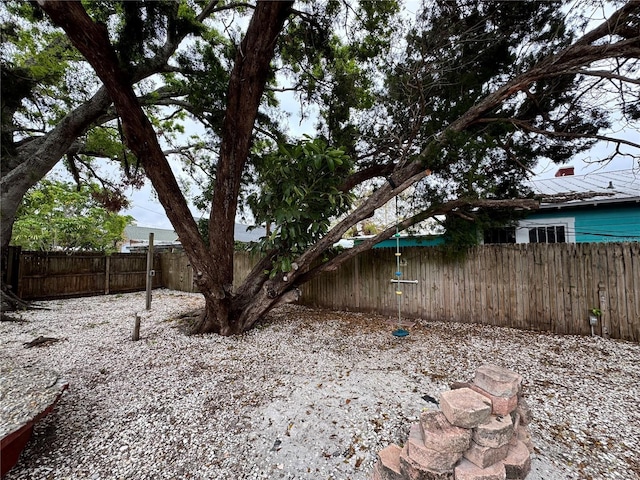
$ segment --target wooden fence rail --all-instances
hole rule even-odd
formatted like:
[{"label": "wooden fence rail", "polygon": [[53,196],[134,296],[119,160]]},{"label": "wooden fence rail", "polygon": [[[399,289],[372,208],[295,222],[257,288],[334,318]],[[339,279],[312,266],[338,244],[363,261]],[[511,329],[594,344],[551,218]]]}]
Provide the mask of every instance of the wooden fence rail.
[{"label": "wooden fence rail", "polygon": [[[546,244],[481,246],[471,250],[465,260],[449,263],[437,249],[414,247],[402,249],[402,259],[408,262],[403,269],[403,279],[418,280],[417,284],[402,284],[402,316],[435,320],[469,322],[567,334],[590,335],[589,310],[597,307],[603,312],[594,328],[595,334],[640,342],[640,243]],[[145,290],[146,255],[118,254],[109,256],[22,252],[19,262],[20,268],[17,293],[24,299],[42,299]],[[396,271],[394,250],[390,249],[375,249],[356,256],[335,271],[326,273],[303,286],[302,303],[314,307],[375,312],[395,316],[397,311],[395,287],[390,281]],[[161,253],[154,258],[154,286],[193,292],[193,272],[185,253]],[[245,278],[257,259],[244,252],[235,252],[235,286]]]},{"label": "wooden fence rail", "polygon": [[[16,293],[25,300],[36,300],[118,293],[144,290],[146,285],[146,254],[113,254],[108,256],[100,254],[69,254],[58,252],[21,252],[19,262]],[[161,268],[160,259],[157,255],[154,260],[154,268],[156,272],[154,279],[154,287],[161,286]]]},{"label": "wooden fence rail", "polygon": [[[590,335],[589,310],[599,308],[603,313],[594,329],[596,334],[624,340],[640,341],[640,243],[586,243],[580,244],[538,244],[483,246],[473,249],[463,261],[448,263],[437,249],[414,247],[403,249],[402,258],[408,262],[403,269],[403,279],[418,280],[418,284],[402,284],[402,315],[434,320],[469,322],[567,334]],[[326,273],[303,287],[302,301],[309,306],[383,313],[392,316],[397,314],[395,287],[390,281],[396,270],[394,250],[390,249],[376,249],[363,253],[333,272]]]}]

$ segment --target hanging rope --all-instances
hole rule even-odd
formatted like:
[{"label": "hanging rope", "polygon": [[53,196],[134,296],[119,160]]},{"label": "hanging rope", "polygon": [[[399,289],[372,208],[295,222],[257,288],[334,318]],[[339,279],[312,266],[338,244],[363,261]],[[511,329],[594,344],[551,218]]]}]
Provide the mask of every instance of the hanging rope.
[{"label": "hanging rope", "polygon": [[395,254],[396,258],[396,266],[395,277],[390,281],[395,284],[396,288],[395,292],[397,300],[397,306],[398,322],[397,329],[392,332],[393,335],[397,337],[405,337],[409,335],[408,331],[402,328],[402,298],[403,292],[401,289],[401,284],[417,284],[418,280],[402,280],[401,259],[400,244],[399,221],[399,217],[398,196],[396,195],[395,200],[396,206],[396,231],[395,235],[396,243],[396,250]]},{"label": "hanging rope", "polygon": [[401,255],[400,248],[400,236],[398,224],[399,217],[398,200],[397,194],[395,198],[396,216],[396,230],[395,234],[396,244],[396,270],[395,274],[397,282],[396,285],[397,310],[398,314],[398,329],[394,331],[394,335],[402,330],[401,327],[401,312],[402,292],[400,289],[400,282],[402,274],[401,267],[400,259]]}]

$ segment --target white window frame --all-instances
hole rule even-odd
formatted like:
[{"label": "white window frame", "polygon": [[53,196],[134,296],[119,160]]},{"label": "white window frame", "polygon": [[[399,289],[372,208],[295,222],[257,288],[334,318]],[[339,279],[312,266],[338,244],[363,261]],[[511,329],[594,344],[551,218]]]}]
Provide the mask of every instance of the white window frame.
[{"label": "white window frame", "polygon": [[565,230],[565,243],[576,243],[575,234],[575,217],[560,217],[562,218],[542,219],[531,219],[521,220],[516,228],[516,243],[519,244],[530,243],[529,238],[529,229],[532,228],[558,226],[563,226]]}]

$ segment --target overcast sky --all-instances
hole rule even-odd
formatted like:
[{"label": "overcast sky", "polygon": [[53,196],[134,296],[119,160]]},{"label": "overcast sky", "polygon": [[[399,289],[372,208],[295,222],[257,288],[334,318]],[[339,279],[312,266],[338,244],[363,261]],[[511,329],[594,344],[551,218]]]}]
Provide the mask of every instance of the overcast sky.
[{"label": "overcast sky", "polygon": [[[154,196],[149,182],[147,181],[145,187],[136,191],[131,191],[131,208],[121,213],[134,217],[139,226],[143,226],[172,229],[172,227],[160,204]],[[581,154],[566,165],[574,166],[576,175],[582,175],[596,172],[640,168],[630,157],[621,157],[604,164],[598,161],[607,157],[615,147],[602,142],[585,154]],[[289,114],[289,134],[295,138],[300,138],[305,132],[314,137],[316,133],[314,127],[315,119],[311,118],[300,122],[300,104],[295,99],[292,92],[284,92],[279,94],[282,109]],[[534,170],[535,178],[552,178],[560,166],[550,162],[543,162]],[[415,13],[418,9],[419,2],[415,0],[408,0],[405,6],[408,18],[415,18]],[[617,132],[614,136],[638,142],[638,132]],[[201,214],[193,207],[194,218],[199,219]],[[179,169],[179,161],[172,161],[172,167]],[[199,131],[195,129],[191,132],[187,132],[187,136]],[[55,172],[63,171],[62,167],[56,167]]]}]

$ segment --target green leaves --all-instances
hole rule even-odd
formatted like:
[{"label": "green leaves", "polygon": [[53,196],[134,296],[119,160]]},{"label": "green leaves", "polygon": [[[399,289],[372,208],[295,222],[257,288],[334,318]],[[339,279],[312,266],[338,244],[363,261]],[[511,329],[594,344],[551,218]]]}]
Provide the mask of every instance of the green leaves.
[{"label": "green leaves", "polygon": [[250,195],[247,200],[258,224],[273,225],[272,233],[259,244],[262,251],[277,251],[277,256],[272,273],[289,271],[292,259],[310,245],[322,237],[329,229],[332,219],[346,212],[352,203],[353,196],[340,190],[340,186],[348,175],[352,172],[353,162],[342,149],[332,148],[322,139],[313,140],[308,137],[297,144],[279,144],[277,150],[261,157],[256,166],[258,173],[258,190]]},{"label": "green leaves", "polygon": [[39,250],[44,251],[57,250],[113,252],[117,251],[117,244],[123,240],[124,229],[133,218],[110,212],[95,199],[104,196],[104,192],[97,185],[83,186],[78,190],[72,183],[44,180],[27,193],[19,210],[13,230],[12,244],[21,246],[27,250]]}]

